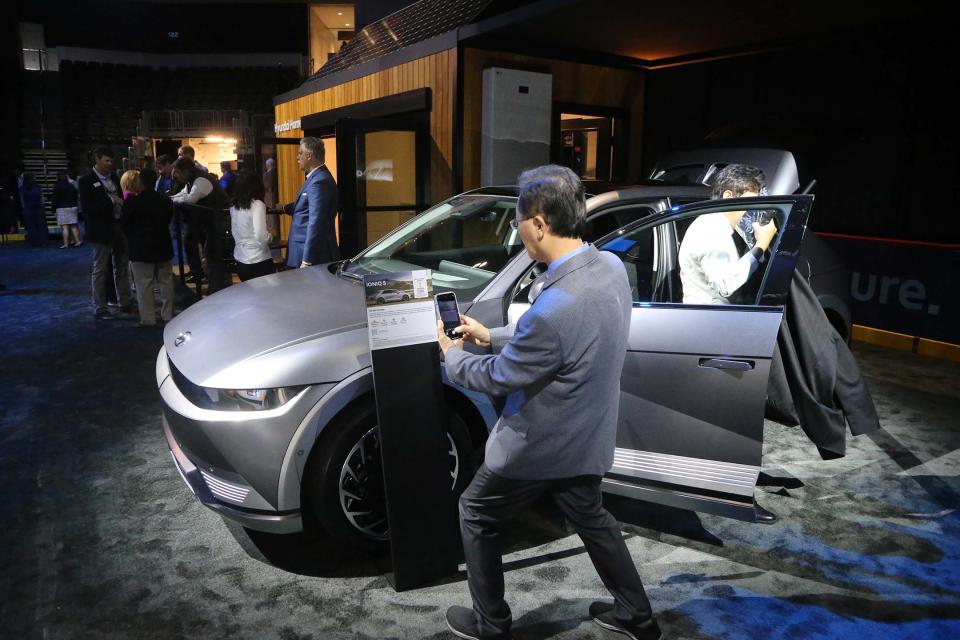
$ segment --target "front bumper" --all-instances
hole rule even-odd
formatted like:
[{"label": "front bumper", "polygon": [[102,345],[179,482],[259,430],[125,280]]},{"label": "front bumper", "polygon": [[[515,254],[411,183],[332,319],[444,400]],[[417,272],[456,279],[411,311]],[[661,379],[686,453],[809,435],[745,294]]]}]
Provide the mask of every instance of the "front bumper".
[{"label": "front bumper", "polygon": [[163,406],[163,427],[166,440],[177,468],[187,485],[201,503],[220,514],[249,528],[272,533],[295,533],[303,530],[300,502],[300,474],[303,469],[295,464],[307,458],[291,439],[306,425],[312,424],[310,411],[333,385],[311,385],[282,407],[260,412],[239,412],[235,414],[199,408],[191,403],[179,389],[172,375],[166,352],[162,347],[156,360],[156,378]]},{"label": "front bumper", "polygon": [[213,491],[236,500],[246,497],[247,488],[220,480],[210,474],[205,474],[190,460],[176,441],[164,415],[163,420],[164,434],[176,467],[187,486],[203,505],[223,516],[237,522],[243,526],[255,530],[280,534],[301,532],[304,528],[300,511],[266,513],[230,506],[216,497]]}]

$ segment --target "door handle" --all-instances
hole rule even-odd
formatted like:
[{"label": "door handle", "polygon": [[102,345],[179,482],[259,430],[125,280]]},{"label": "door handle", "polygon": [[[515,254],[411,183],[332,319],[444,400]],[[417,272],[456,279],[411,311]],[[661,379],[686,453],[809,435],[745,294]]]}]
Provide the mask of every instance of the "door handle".
[{"label": "door handle", "polygon": [[740,371],[746,371],[754,369],[754,361],[730,359],[712,358],[701,358],[699,361],[699,366],[705,368],[726,369]]}]

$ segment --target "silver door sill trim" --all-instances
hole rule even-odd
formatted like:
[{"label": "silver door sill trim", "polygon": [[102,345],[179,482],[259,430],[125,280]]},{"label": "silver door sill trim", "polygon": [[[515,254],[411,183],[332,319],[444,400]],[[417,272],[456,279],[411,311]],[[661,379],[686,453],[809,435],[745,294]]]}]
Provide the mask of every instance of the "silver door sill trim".
[{"label": "silver door sill trim", "polygon": [[744,496],[752,496],[760,470],[759,466],[748,465],[621,448],[616,448],[611,473],[684,487],[688,487]]}]

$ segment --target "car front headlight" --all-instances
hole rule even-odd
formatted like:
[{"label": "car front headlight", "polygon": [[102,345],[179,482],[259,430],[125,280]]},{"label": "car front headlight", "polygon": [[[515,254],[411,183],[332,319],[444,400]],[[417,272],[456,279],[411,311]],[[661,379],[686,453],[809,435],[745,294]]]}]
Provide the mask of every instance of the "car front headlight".
[{"label": "car front headlight", "polygon": [[204,409],[224,411],[254,411],[275,409],[282,406],[294,398],[309,385],[303,385],[261,389],[224,389],[203,387],[190,381],[170,362],[170,372],[174,382],[183,395],[195,405]]},{"label": "car front headlight", "polygon": [[291,400],[303,390],[306,386],[292,386],[268,389],[205,389],[211,397],[216,391],[216,402],[220,410],[237,410],[241,411],[256,410],[268,410],[278,408]]}]

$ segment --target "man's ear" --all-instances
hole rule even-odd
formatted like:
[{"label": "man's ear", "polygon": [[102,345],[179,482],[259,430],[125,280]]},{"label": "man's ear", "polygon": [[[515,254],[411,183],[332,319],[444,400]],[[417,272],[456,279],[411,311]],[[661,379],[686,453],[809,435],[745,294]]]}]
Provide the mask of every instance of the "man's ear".
[{"label": "man's ear", "polygon": [[724,190],[722,193],[721,198],[723,199],[732,198],[736,197],[736,196],[732,190]]}]

